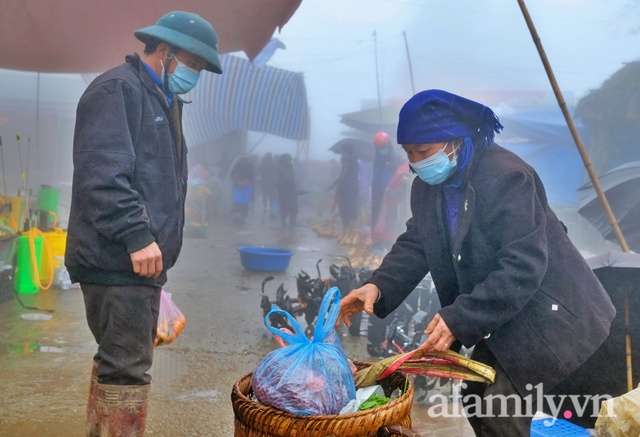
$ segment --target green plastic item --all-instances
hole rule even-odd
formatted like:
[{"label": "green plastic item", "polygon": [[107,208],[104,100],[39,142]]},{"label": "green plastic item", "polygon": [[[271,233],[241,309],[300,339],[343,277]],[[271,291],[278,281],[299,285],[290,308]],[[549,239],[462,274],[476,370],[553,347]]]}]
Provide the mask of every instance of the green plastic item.
[{"label": "green plastic item", "polygon": [[[29,236],[21,235],[18,240],[16,259],[16,266],[14,286],[16,291],[23,294],[32,294],[40,291],[40,284],[35,281],[31,256],[31,245],[29,240]],[[33,237],[38,273],[40,272],[42,256],[43,235],[38,235]]]},{"label": "green plastic item", "polygon": [[57,221],[58,213],[59,196],[60,190],[50,186],[42,185],[38,193],[38,211],[45,212],[44,219],[40,218],[43,222],[38,226],[41,230],[46,231]]},{"label": "green plastic item", "polygon": [[57,216],[58,212],[59,195],[60,191],[58,188],[51,187],[42,185],[38,193],[38,209],[42,211],[54,212]]}]

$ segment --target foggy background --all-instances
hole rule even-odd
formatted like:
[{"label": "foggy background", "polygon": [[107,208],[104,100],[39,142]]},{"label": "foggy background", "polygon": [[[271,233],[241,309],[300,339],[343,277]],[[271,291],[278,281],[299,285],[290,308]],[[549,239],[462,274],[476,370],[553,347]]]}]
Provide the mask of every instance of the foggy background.
[{"label": "foggy background", "polygon": [[[273,35],[285,46],[276,50],[267,65],[303,74],[310,116],[310,136],[302,154],[296,141],[258,132],[246,132],[237,152],[251,152],[260,156],[269,151],[276,153],[288,152],[305,161],[323,161],[339,158],[328,148],[354,130],[340,122],[341,115],[368,109],[398,107],[414,93],[427,88],[441,88],[483,102],[500,114],[515,114],[538,107],[561,119],[561,114],[536,49],[516,1],[486,0],[482,2],[419,0],[303,0],[299,8],[282,30]],[[14,195],[23,185],[22,172],[29,190],[35,192],[43,183],[61,188],[61,216],[72,178],[71,150],[76,104],[91,77],[77,74],[53,74],[0,70],[0,134],[2,141],[3,194]],[[618,70],[640,57],[640,2],[636,0],[537,0],[526,3],[569,109],[573,110],[578,100],[599,87]],[[214,155],[216,145],[199,145],[191,150],[190,160],[202,156],[197,147],[211,147]],[[582,163],[573,160],[564,164],[576,170]]]}]

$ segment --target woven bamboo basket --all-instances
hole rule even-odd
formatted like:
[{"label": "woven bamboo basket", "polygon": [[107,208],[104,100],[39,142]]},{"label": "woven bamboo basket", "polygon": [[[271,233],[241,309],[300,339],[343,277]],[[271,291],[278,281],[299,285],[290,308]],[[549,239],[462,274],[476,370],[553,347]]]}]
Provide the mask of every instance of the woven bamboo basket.
[{"label": "woven bamboo basket", "polygon": [[[231,395],[234,413],[235,437],[374,437],[380,428],[386,425],[400,425],[406,427],[411,427],[410,411],[412,407],[414,391],[412,381],[400,372],[396,372],[378,383],[384,388],[385,395],[389,396],[394,389],[407,387],[406,392],[400,397],[381,406],[353,413],[340,415],[318,415],[302,416],[290,414],[254,401],[249,398],[252,394],[251,379],[252,373],[247,374],[238,379],[233,388]],[[371,363],[355,362],[358,368],[366,367]]]}]

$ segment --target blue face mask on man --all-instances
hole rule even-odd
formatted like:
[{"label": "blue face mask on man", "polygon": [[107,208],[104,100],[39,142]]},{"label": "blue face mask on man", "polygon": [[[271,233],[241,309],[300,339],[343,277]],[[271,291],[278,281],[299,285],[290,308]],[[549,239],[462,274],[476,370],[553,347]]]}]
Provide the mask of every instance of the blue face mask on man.
[{"label": "blue face mask on man", "polygon": [[[173,94],[185,94],[194,88],[198,81],[200,73],[199,71],[189,67],[181,62],[173,55],[176,58],[177,66],[172,74],[167,74],[167,85],[168,89],[167,91]],[[165,77],[165,71],[163,66],[162,76]]]},{"label": "blue face mask on man", "polygon": [[[450,154],[443,152],[448,143],[445,143],[445,146],[435,154],[423,160],[416,163],[410,163],[411,167],[424,182],[430,185],[436,185],[442,183],[450,177],[456,167],[457,161],[457,151],[459,150],[459,146],[455,147]],[[453,153],[453,158],[449,158]]]}]

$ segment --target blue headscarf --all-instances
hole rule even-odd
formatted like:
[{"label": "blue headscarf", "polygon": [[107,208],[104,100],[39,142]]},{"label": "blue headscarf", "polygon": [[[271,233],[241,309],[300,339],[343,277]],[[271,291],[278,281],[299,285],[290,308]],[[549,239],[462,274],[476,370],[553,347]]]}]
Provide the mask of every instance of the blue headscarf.
[{"label": "blue headscarf", "polygon": [[500,132],[503,128],[496,114],[489,108],[479,103],[442,90],[432,89],[418,93],[405,103],[400,112],[397,133],[397,144],[423,144],[444,142],[460,138],[464,139],[458,155],[458,175],[463,174],[473,155],[474,149],[488,148],[494,141],[495,134]]}]

